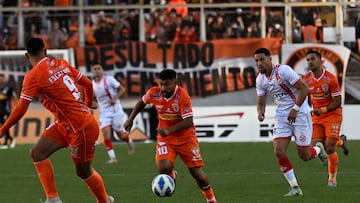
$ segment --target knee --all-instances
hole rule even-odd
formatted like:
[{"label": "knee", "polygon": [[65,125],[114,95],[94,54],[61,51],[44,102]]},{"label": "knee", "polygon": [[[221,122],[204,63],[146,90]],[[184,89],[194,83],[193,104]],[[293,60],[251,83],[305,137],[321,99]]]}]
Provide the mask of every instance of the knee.
[{"label": "knee", "polygon": [[35,149],[37,148],[32,147],[34,148],[31,148],[29,153],[31,158],[32,158],[33,163],[34,162],[38,162],[43,160],[47,157],[45,157],[40,153]]},{"label": "knee", "polygon": [[162,174],[170,174],[173,169],[173,165],[170,161],[166,160],[163,160],[161,161],[157,164],[158,172]]},{"label": "knee", "polygon": [[309,155],[301,153],[300,155],[299,153],[299,158],[304,161],[307,161],[311,159],[311,157]]},{"label": "knee", "polygon": [[327,154],[333,154],[335,151],[335,147],[328,147],[330,148],[326,148],[325,150]]},{"label": "knee", "polygon": [[286,151],[281,149],[275,149],[274,151],[274,155],[278,158],[286,156]]},{"label": "knee", "polygon": [[76,165],[76,175],[82,179],[84,179],[82,180],[86,179],[91,176],[92,172],[91,167],[82,166]]},{"label": "knee", "polygon": [[335,152],[336,148],[336,142],[332,142],[334,143],[327,143],[325,147],[325,150],[327,154],[331,154]]}]

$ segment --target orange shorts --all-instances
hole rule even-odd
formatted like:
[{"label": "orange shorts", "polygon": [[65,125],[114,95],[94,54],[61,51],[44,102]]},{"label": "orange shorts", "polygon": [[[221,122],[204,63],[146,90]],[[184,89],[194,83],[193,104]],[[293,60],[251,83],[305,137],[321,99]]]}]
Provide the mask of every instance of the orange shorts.
[{"label": "orange shorts", "polygon": [[313,125],[313,134],[312,138],[328,139],[339,140],[340,138],[341,122],[342,124],[341,120],[337,119],[331,119],[327,118],[329,119],[324,119],[320,122],[314,122]]},{"label": "orange shorts", "polygon": [[98,138],[99,134],[99,127],[95,119],[91,119],[91,120],[87,126],[75,133],[73,131],[69,130],[64,134],[62,131],[60,126],[56,123],[45,130],[42,135],[47,138],[54,141],[63,146],[69,148],[71,153],[73,162],[75,163],[79,163],[91,161],[94,157],[95,153],[95,143]]},{"label": "orange shorts", "polygon": [[163,140],[168,140],[170,141],[165,141],[157,142],[156,149],[156,162],[160,161],[161,160],[170,160],[174,166],[174,164],[175,160],[178,154],[179,156],[186,166],[188,168],[200,167],[204,166],[204,162],[201,155],[200,149],[197,138],[194,136],[192,137],[187,137],[184,141],[180,141],[175,138],[171,137],[168,138],[170,139],[165,139]]}]

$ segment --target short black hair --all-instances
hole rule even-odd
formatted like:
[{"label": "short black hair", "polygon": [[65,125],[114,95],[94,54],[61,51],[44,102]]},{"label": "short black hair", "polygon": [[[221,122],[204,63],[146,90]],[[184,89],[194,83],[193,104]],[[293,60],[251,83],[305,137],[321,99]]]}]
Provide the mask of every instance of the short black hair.
[{"label": "short black hair", "polygon": [[176,73],[174,70],[170,69],[166,69],[162,71],[161,70],[159,77],[159,79],[164,80],[172,79],[176,79],[177,74]]},{"label": "short black hair", "polygon": [[26,49],[29,54],[36,56],[38,56],[40,53],[45,47],[43,40],[39,38],[31,38],[26,44]]},{"label": "short black hair", "polygon": [[270,51],[268,49],[264,48],[260,48],[255,51],[254,55],[257,54],[264,54],[266,56],[270,56]]},{"label": "short black hair", "polygon": [[90,64],[91,67],[96,65],[100,65],[102,67],[101,63],[97,62],[99,61],[95,61]]},{"label": "short black hair", "polygon": [[318,51],[312,50],[311,49],[307,51],[306,55],[313,54],[315,54],[320,60],[322,58],[320,53]]}]

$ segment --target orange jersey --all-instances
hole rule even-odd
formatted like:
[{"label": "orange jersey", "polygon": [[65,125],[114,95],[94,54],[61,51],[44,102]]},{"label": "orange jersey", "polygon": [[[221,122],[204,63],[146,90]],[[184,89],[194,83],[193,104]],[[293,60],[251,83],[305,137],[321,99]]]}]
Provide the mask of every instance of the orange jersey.
[{"label": "orange jersey", "polygon": [[[333,97],[341,95],[341,89],[337,80],[336,76],[325,69],[322,70],[324,70],[321,76],[318,78],[313,77],[313,73],[311,72],[307,73],[303,78],[303,79],[308,86],[310,91],[310,95],[313,106],[313,108],[318,108],[325,107],[332,103],[333,101]],[[341,116],[341,112],[342,112],[341,108],[338,108],[338,109],[328,112],[325,114],[320,116],[316,116],[317,118],[321,118],[321,116],[327,116],[337,114]]]},{"label": "orange jersey", "polygon": [[[181,86],[177,86],[173,94],[170,98],[164,98],[161,94],[160,87],[154,87],[150,88],[147,92],[142,98],[143,102],[147,104],[153,103],[157,111],[158,115],[159,124],[158,125],[159,128],[168,128],[178,123],[184,119],[193,116],[191,100],[187,92]],[[190,136],[195,136],[195,127],[193,123],[192,127],[173,133],[168,136],[170,139],[175,137],[178,138],[182,138],[186,139]],[[157,136],[160,140],[164,138]]]},{"label": "orange jersey", "polygon": [[35,96],[39,96],[43,101],[44,106],[53,113],[58,123],[63,127],[76,133],[78,131],[84,128],[90,121],[92,116],[88,109],[88,107],[84,104],[81,93],[77,84],[79,80],[89,83],[92,90],[91,81],[86,78],[82,78],[84,75],[65,61],[64,60],[52,59],[45,57],[25,75],[23,86],[21,93],[20,98],[25,100],[31,102]]}]

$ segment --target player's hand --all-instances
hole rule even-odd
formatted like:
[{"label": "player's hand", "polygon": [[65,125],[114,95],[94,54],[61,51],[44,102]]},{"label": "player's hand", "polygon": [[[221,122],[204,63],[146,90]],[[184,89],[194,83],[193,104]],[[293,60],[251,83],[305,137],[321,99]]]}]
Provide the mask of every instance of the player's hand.
[{"label": "player's hand", "polygon": [[322,114],[322,110],[319,108],[317,108],[313,110],[312,113],[313,114],[317,116],[320,116]]},{"label": "player's hand", "polygon": [[262,113],[261,115],[259,112],[258,116],[258,120],[261,122],[265,119],[265,115]]},{"label": "player's hand", "polygon": [[115,105],[116,101],[118,100],[114,98],[110,100],[110,104],[113,105]]},{"label": "player's hand", "polygon": [[166,128],[158,128],[157,131],[162,137],[165,137],[169,135],[170,133],[170,131]]},{"label": "player's hand", "polygon": [[298,112],[296,110],[292,109],[291,110],[289,113],[288,118],[288,122],[291,124],[295,123],[295,122],[297,115]]}]

